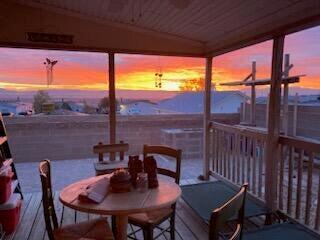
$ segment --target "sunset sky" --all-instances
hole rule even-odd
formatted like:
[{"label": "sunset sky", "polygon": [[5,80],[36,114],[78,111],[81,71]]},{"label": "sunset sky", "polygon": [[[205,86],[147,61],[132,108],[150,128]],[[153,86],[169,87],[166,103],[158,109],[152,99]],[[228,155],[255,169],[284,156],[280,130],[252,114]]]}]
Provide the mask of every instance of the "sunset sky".
[{"label": "sunset sky", "polygon": [[[19,49],[0,48],[0,88],[11,90],[34,90],[46,88],[46,71],[43,63],[46,57],[59,61],[54,70],[54,80],[49,89],[60,89],[105,90],[107,86],[107,55],[103,53],[74,52]],[[155,87],[155,72],[163,71],[163,91],[180,91],[187,82],[193,79],[197,80],[204,77],[204,59],[198,58],[166,57],[122,54],[116,54],[116,85],[118,89],[141,90],[160,90]],[[257,78],[270,77],[272,41],[263,43],[220,56],[213,59],[213,82],[219,90],[235,90],[233,89],[219,86],[219,82],[242,80],[250,73],[251,63],[254,59],[257,63]],[[311,89],[320,91],[320,27],[307,30],[287,36],[285,43],[285,53],[290,53],[294,67],[291,74],[307,74],[297,86],[302,92]],[[244,90],[238,86],[237,90]]]}]

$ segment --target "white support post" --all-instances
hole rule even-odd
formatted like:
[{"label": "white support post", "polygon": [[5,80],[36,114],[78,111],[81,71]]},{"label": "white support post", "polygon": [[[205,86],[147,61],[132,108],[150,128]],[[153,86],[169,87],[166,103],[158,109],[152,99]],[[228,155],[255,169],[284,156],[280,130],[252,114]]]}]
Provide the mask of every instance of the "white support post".
[{"label": "white support post", "polygon": [[[108,54],[109,60],[109,140],[110,144],[115,144],[116,142],[116,106],[115,87],[115,64],[114,57],[115,59],[114,53],[110,53]],[[114,154],[110,154],[110,160],[114,160]]]},{"label": "white support post", "polygon": [[294,107],[293,112],[293,128],[292,135],[295,136],[297,135],[297,122],[298,112],[298,108],[299,96],[297,92],[295,95]]},{"label": "white support post", "polygon": [[246,121],[246,105],[247,99],[245,98],[243,98],[242,107],[242,118],[241,120],[244,124]]},{"label": "white support post", "polygon": [[[256,122],[255,120],[256,116],[256,87],[254,83],[251,87],[251,103],[250,120],[250,124],[253,126],[255,126]],[[254,82],[256,79],[256,63],[254,60],[252,63],[252,81]]]},{"label": "white support post", "polygon": [[266,144],[265,162],[266,166],[265,185],[265,197],[267,205],[271,210],[275,210],[277,206],[277,187],[278,165],[278,145],[280,126],[280,117],[281,95],[281,84],[282,74],[283,56],[284,40],[284,36],[279,36],[274,38],[273,44],[272,63],[271,83],[270,90],[268,118],[268,130]]},{"label": "white support post", "polygon": [[210,137],[210,130],[209,126],[211,118],[211,92],[212,70],[212,57],[207,57],[206,60],[205,84],[204,105],[204,109],[203,130],[203,177],[204,181],[209,179],[209,159]]},{"label": "white support post", "polygon": [[269,114],[269,106],[270,94],[267,95],[266,110],[265,108],[266,112],[266,128],[268,128],[268,124]]},{"label": "white support post", "polygon": [[[288,82],[285,82],[283,88],[283,130],[285,135],[288,135],[288,121],[289,121],[288,117],[289,111],[289,86]],[[288,77],[290,69],[289,70],[290,62],[290,56],[289,54],[285,54],[284,67],[285,71],[284,72],[284,77]]]}]

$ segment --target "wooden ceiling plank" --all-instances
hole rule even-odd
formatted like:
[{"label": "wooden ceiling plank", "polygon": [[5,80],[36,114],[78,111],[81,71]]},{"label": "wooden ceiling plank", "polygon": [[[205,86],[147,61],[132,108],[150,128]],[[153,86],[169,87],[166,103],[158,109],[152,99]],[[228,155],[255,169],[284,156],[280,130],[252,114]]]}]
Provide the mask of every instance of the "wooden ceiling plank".
[{"label": "wooden ceiling plank", "polygon": [[131,24],[132,12],[132,4],[134,4],[135,0],[127,0],[126,4],[124,6],[123,10],[118,13],[119,14],[115,14],[114,20],[119,22]]},{"label": "wooden ceiling plank", "polygon": [[[254,18],[261,13],[261,9],[264,13],[268,11],[268,7],[270,12],[271,11],[281,6],[278,5],[284,2],[284,1],[273,0],[269,0],[267,5],[265,5],[255,4],[251,2],[247,2],[247,4],[241,4],[237,7],[229,10],[227,14],[222,15],[218,18],[213,19],[210,23],[212,25],[216,27],[220,25],[228,26],[232,26],[240,22],[247,22],[245,21],[249,18],[250,19]],[[230,25],[227,24],[231,22],[232,24]],[[237,21],[234,21],[236,17]]]},{"label": "wooden ceiling plank", "polygon": [[170,19],[169,20],[167,23],[168,26],[172,26],[170,27],[179,33],[180,29],[184,27],[183,25],[190,26],[190,18],[197,19],[197,17],[202,15],[203,13],[207,11],[207,9],[203,7],[202,2],[198,2],[198,1],[194,3],[197,3],[196,6],[192,6],[192,8],[191,12],[189,12],[185,11],[185,12],[179,15],[178,14],[174,17]]},{"label": "wooden ceiling plank", "polygon": [[[210,12],[215,15],[217,7],[221,8],[224,4],[223,0],[221,4],[221,0],[216,0],[218,1],[213,1],[201,2],[201,4],[198,2],[197,1],[198,7],[199,8],[193,7],[192,13],[191,11],[190,14],[186,13],[184,14],[183,19],[175,18],[177,19],[172,19],[171,24],[175,24],[175,23],[179,24],[179,27],[180,29],[187,25],[196,21],[197,22],[202,22],[203,17],[205,16]],[[190,21],[186,21],[185,19],[188,19],[189,17]]]},{"label": "wooden ceiling plank", "polygon": [[[224,14],[220,14],[224,11],[223,9],[227,7],[226,4],[231,2],[224,1],[225,4],[218,4],[214,6],[212,6],[213,10],[212,9],[208,8],[203,9],[206,11],[202,12],[199,12],[199,14],[194,16],[194,18],[198,20],[196,21],[204,24],[194,29],[197,31],[202,28],[212,28],[212,24],[208,25],[208,23],[206,23],[209,17],[211,19],[219,18]],[[190,31],[190,29],[188,29],[188,25],[189,24],[185,23],[180,26],[181,31],[179,31],[180,36],[181,35],[185,35],[189,34],[196,35],[194,31]],[[235,9],[239,9],[238,8],[239,5],[243,4],[243,2],[237,1],[232,1],[233,5],[232,6],[228,6],[228,11]],[[203,39],[204,41],[208,41],[204,38]],[[215,2],[213,3],[217,3],[219,2]],[[245,2],[246,4],[249,2]]]},{"label": "wooden ceiling plank", "polygon": [[144,21],[148,21],[152,15],[148,10],[151,8],[151,4],[155,2],[153,1],[142,1],[141,11],[142,13],[142,17],[138,19],[136,23],[139,25],[141,24],[142,25]]},{"label": "wooden ceiling plank", "polygon": [[[268,6],[263,7],[263,17],[260,15],[257,16],[249,13],[254,12],[261,12],[261,7],[259,6],[255,6],[251,8],[250,7],[245,11],[240,10],[239,13],[241,12],[243,16],[238,16],[238,19],[241,19],[241,21],[233,21],[236,19],[232,18],[228,18],[226,17],[217,22],[214,22],[217,33],[219,33],[219,29],[224,29],[223,33],[220,33],[221,36],[224,36],[230,32],[234,33],[238,31],[244,27],[246,27],[251,24],[258,24],[258,23],[262,18],[269,17],[274,15],[275,11],[279,11],[280,12],[284,9],[288,8],[293,5],[285,5],[280,7],[280,6],[276,8],[278,10],[275,10],[275,4],[279,3],[281,6],[280,2],[282,1],[278,1],[272,0],[274,1],[267,5]],[[233,27],[229,30],[223,26],[231,26]],[[215,34],[214,38],[217,39],[220,37],[216,35]],[[207,39],[208,41],[212,40],[213,37]],[[207,28],[204,32],[206,33],[208,30]],[[194,33],[198,35],[199,32]]]},{"label": "wooden ceiling plank", "polygon": [[[114,15],[113,20],[113,21],[121,23],[124,23],[133,26],[147,29],[147,27],[141,21],[141,18],[144,19],[146,17],[144,16],[138,19],[138,14],[137,7],[139,3],[138,1],[133,0],[129,1],[129,0],[128,1],[123,10],[119,13]],[[134,19],[136,21],[132,22],[132,4],[136,4],[134,18]],[[156,2],[154,1],[148,1],[146,4],[147,5],[153,4]],[[148,16],[148,21],[150,21],[152,15]],[[145,7],[145,4],[143,4],[142,3],[142,7]]]},{"label": "wooden ceiling plank", "polygon": [[[249,30],[248,27],[250,25],[257,25],[257,23],[260,27],[260,29],[264,29],[265,26],[273,26],[276,24],[272,21],[281,22],[285,21],[288,17],[287,15],[286,18],[282,17],[282,11],[283,9],[287,9],[289,8],[284,8],[281,10],[280,8],[276,13],[270,14],[271,15],[261,17],[258,21],[258,19],[246,24],[230,30],[223,35],[224,39],[228,39],[228,35],[230,39],[234,37],[236,33],[242,34],[242,37],[246,35],[253,35],[249,32],[255,31],[256,27],[252,26]],[[301,6],[300,4],[299,6],[295,5],[296,7],[291,11],[296,11],[294,10],[300,11],[304,14],[306,12],[310,12],[311,9],[312,11],[312,6],[308,6],[311,8],[309,9],[301,5],[304,4],[305,3],[300,2]],[[214,38],[210,39],[215,41],[209,41],[208,47],[215,46],[217,46],[217,41],[219,40],[219,37]],[[294,14],[293,18],[296,18],[297,14]],[[242,38],[238,34],[238,38]],[[279,14],[279,17],[276,16],[276,14]],[[245,32],[245,29],[247,29],[247,32]]]},{"label": "wooden ceiling plank", "polygon": [[[234,2],[239,4],[234,4],[225,14],[221,14],[215,17],[211,18],[211,20],[209,23],[198,28],[193,32],[194,36],[199,34],[204,41],[209,41],[208,33],[209,35],[210,33],[215,35],[219,33],[220,32],[216,30],[216,25],[221,22],[224,23],[225,19],[229,19],[235,14],[239,14],[237,13],[243,12],[243,9],[249,9],[252,4],[252,3],[248,1],[242,4],[236,1]],[[185,32],[181,32],[180,35],[184,35],[187,33]],[[226,23],[224,29],[226,29],[228,25]],[[236,22],[232,23],[236,25]],[[214,29],[214,31],[211,30]],[[201,33],[202,30],[202,35]]]},{"label": "wooden ceiling plank", "polygon": [[[223,25],[219,26],[209,24],[211,25],[207,26],[198,29],[192,34],[199,35],[200,39],[205,39],[206,42],[209,42],[214,39],[216,41],[222,37],[224,37],[226,33],[225,32],[227,31],[226,24],[223,28]],[[233,24],[232,24],[236,30],[238,27],[239,21],[234,21],[233,19]],[[182,33],[183,36],[183,34],[187,35],[184,33]],[[211,30],[216,29],[213,31]]]},{"label": "wooden ceiling plank", "polygon": [[139,23],[141,24],[148,28],[152,28],[154,22],[163,17],[159,12],[158,9],[161,9],[162,6],[164,1],[159,0],[161,1],[154,1],[153,4],[149,10],[149,15],[150,17],[143,22]]},{"label": "wooden ceiling plank", "polygon": [[110,0],[100,0],[101,4],[100,2],[100,6],[95,13],[95,16],[100,19],[105,19],[105,14],[107,11],[108,5],[109,7]]},{"label": "wooden ceiling plank", "polygon": [[[151,27],[155,29],[159,29],[159,30],[163,29],[168,32],[170,31],[170,27],[173,27],[168,24],[168,20],[179,14],[179,10],[171,5],[169,1],[165,1],[163,5],[161,6],[160,15],[158,15],[158,19],[157,17],[151,24]],[[165,12],[165,14],[162,13]],[[166,27],[163,27],[164,26]]]}]

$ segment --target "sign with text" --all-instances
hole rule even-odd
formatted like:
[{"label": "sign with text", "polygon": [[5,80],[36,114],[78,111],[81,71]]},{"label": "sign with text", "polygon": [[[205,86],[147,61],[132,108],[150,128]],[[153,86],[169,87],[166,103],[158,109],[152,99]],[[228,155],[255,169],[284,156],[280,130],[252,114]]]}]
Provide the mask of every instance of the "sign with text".
[{"label": "sign with text", "polygon": [[66,44],[72,44],[74,36],[70,35],[58,34],[40,33],[31,32],[27,32],[26,35],[26,37],[28,41],[37,42],[53,43]]}]

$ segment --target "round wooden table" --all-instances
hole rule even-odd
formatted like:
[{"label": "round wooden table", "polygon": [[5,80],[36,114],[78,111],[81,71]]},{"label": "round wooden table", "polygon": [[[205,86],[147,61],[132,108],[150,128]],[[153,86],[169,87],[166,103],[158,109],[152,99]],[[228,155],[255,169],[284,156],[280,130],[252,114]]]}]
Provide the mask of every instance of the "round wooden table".
[{"label": "round wooden table", "polygon": [[158,209],[169,206],[177,201],[181,194],[181,190],[179,186],[170,179],[159,178],[159,187],[154,189],[149,189],[145,192],[141,193],[136,190],[126,193],[115,193],[109,192],[102,202],[98,204],[79,202],[78,197],[79,193],[83,191],[90,184],[108,175],[101,175],[103,176],[94,177],[74,183],[64,188],[60,193],[60,201],[66,206],[78,211],[103,215],[112,215],[116,216],[116,221],[117,233],[115,237],[118,240],[127,239],[127,233],[128,215],[135,213],[145,212]]}]

